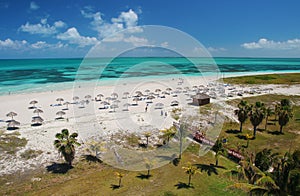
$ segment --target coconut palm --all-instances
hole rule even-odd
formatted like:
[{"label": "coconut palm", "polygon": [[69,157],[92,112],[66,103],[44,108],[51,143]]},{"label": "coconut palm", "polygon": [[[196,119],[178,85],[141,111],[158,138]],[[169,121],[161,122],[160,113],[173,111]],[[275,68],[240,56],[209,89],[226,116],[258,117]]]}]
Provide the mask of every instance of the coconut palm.
[{"label": "coconut palm", "polygon": [[188,186],[190,186],[192,178],[193,175],[197,173],[200,173],[198,169],[196,169],[198,168],[192,165],[192,164],[188,162],[186,167],[182,167],[182,169],[184,169],[186,174],[188,175]]},{"label": "coconut palm", "polygon": [[250,106],[249,106],[247,101],[241,100],[242,101],[238,104],[238,108],[239,109],[235,110],[235,115],[239,116],[238,117],[238,119],[240,123],[240,132],[242,132],[242,127],[244,122],[247,120],[249,111],[250,111]]},{"label": "coconut palm", "polygon": [[72,161],[74,160],[75,156],[75,145],[80,146],[80,143],[77,142],[78,133],[72,133],[70,136],[68,129],[64,129],[60,132],[62,133],[58,133],[54,136],[57,138],[54,142],[55,149],[56,148],[57,148],[59,153],[61,153],[65,160],[69,165],[70,166],[72,166]]},{"label": "coconut palm", "polygon": [[281,107],[281,108],[278,113],[278,122],[280,126],[280,133],[284,132],[283,131],[283,126],[285,126],[293,116],[293,114],[292,109],[288,106],[285,106]]},{"label": "coconut palm", "polygon": [[146,145],[148,148],[149,138],[151,136],[151,132],[145,132],[144,135],[146,138]]},{"label": "coconut palm", "polygon": [[150,171],[154,166],[156,162],[153,160],[145,159],[144,162],[145,160],[145,164],[147,171],[147,177],[148,177],[152,176],[150,175]]},{"label": "coconut palm", "polygon": [[270,149],[266,149],[266,148],[256,154],[255,159],[255,166],[259,168],[260,170],[264,172],[268,170],[272,165],[274,161],[278,155],[278,153],[272,153],[272,150]]},{"label": "coconut palm", "polygon": [[221,139],[217,139],[217,142],[216,140],[215,144],[212,149],[215,151],[215,161],[216,159],[215,165],[218,166],[218,159],[221,154],[225,154],[226,153],[226,149],[224,148],[223,143]]},{"label": "coconut palm", "polygon": [[265,110],[264,104],[260,102],[257,102],[253,105],[251,105],[250,113],[249,114],[251,123],[253,126],[253,136],[255,139],[256,135],[257,126],[261,123],[264,118]]},{"label": "coconut palm", "polygon": [[170,138],[174,136],[176,134],[176,130],[172,128],[168,129],[162,130],[163,136],[163,138],[167,139],[167,144],[169,142]]},{"label": "coconut palm", "polygon": [[121,187],[121,183],[122,179],[124,176],[125,175],[119,172],[115,172],[115,174],[117,178],[118,180],[119,178],[118,187]]},{"label": "coconut palm", "polygon": [[265,132],[267,129],[268,121],[268,117],[269,117],[274,114],[274,110],[270,107],[267,107],[265,111],[266,120],[265,125]]},{"label": "coconut palm", "polygon": [[277,164],[276,166],[275,164],[274,170],[272,173],[276,183],[280,188],[281,191],[285,193],[290,193],[292,194],[296,192],[294,189],[298,186],[299,186],[299,175],[298,178],[298,182],[295,187],[295,182],[296,181],[292,182],[293,177],[293,173],[298,170],[298,176],[299,174],[299,167],[300,153],[297,149],[294,153],[287,152],[284,156],[280,158]]}]

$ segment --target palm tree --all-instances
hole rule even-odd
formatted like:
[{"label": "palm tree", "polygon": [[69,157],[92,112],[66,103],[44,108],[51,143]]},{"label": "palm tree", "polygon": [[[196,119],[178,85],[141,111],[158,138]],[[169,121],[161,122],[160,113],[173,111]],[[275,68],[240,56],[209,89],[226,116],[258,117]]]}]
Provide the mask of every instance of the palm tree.
[{"label": "palm tree", "polygon": [[148,148],[149,138],[151,136],[151,132],[145,132],[144,135],[146,138],[146,145]]},{"label": "palm tree", "polygon": [[167,140],[167,144],[169,142],[170,138],[174,136],[176,134],[176,130],[175,132],[174,128],[172,128],[168,129],[162,130],[163,134],[163,138],[166,138]]},{"label": "palm tree", "polygon": [[272,108],[271,107],[267,107],[265,111],[266,118],[265,127],[265,132],[267,129],[268,121],[268,117],[269,117],[274,114],[274,112]]},{"label": "palm tree", "polygon": [[280,132],[281,134],[283,130],[283,126],[285,126],[293,116],[293,114],[292,110],[290,106],[285,106],[281,107],[278,113],[278,122],[280,126]]},{"label": "palm tree", "polygon": [[122,179],[124,176],[125,175],[119,172],[115,172],[115,174],[117,178],[118,180],[119,178],[118,187],[121,187],[121,183]]},{"label": "palm tree", "polygon": [[251,105],[251,109],[249,114],[251,123],[252,124],[254,129],[253,130],[253,136],[255,139],[256,135],[256,131],[257,127],[262,121],[264,117],[265,112],[265,108],[263,103],[259,102],[256,102],[255,105]]},{"label": "palm tree", "polygon": [[74,160],[75,156],[75,145],[80,146],[80,143],[77,142],[78,133],[72,133],[70,136],[68,129],[64,129],[60,132],[62,133],[58,133],[54,136],[57,138],[54,142],[54,145],[63,156],[65,160],[69,165],[70,166],[72,166],[72,161]]},{"label": "palm tree", "polygon": [[155,163],[155,161],[153,160],[149,161],[151,160],[148,159],[143,160],[145,161],[145,165],[147,170],[147,177],[150,177],[150,170],[154,167]]},{"label": "palm tree", "polygon": [[249,111],[250,111],[250,108],[247,101],[241,100],[242,101],[238,104],[238,108],[239,109],[235,110],[235,115],[239,116],[238,117],[238,119],[240,123],[240,132],[242,132],[242,127],[244,122],[247,120]]},{"label": "palm tree", "polygon": [[266,148],[256,154],[255,158],[255,162],[254,162],[256,167],[258,167],[261,171],[265,172],[272,166],[274,161],[278,155],[278,153],[272,153],[272,150],[270,149],[266,149]]},{"label": "palm tree", "polygon": [[188,186],[190,186],[191,182],[192,176],[197,173],[201,173],[196,169],[198,168],[192,165],[192,164],[188,162],[186,167],[182,167],[182,169],[184,169],[186,174],[188,174]]},{"label": "palm tree", "polygon": [[[281,192],[288,193],[294,195],[297,190],[296,190],[299,185],[300,176],[299,171],[300,161],[299,163],[300,157],[300,151],[298,150],[297,150],[292,153],[288,152],[281,158],[279,160],[272,173],[273,177],[274,178],[276,183],[280,188]],[[295,174],[299,174],[297,175],[295,177]]]},{"label": "palm tree", "polygon": [[223,143],[221,140],[222,139],[217,139],[217,140],[214,145],[212,149],[215,151],[215,161],[216,159],[215,165],[218,166],[218,159],[220,155],[226,153],[226,149],[224,148]]},{"label": "palm tree", "polygon": [[237,188],[245,190],[247,190],[250,194],[251,195],[252,193],[260,195],[269,194],[274,194],[278,193],[279,189],[274,180],[274,179],[269,176],[268,176],[261,171],[253,164],[253,157],[251,154],[249,157],[241,161],[240,162],[240,170],[235,172],[237,172],[240,180],[242,178],[247,180],[249,182],[245,183],[235,183],[235,184],[230,186],[230,187]]}]

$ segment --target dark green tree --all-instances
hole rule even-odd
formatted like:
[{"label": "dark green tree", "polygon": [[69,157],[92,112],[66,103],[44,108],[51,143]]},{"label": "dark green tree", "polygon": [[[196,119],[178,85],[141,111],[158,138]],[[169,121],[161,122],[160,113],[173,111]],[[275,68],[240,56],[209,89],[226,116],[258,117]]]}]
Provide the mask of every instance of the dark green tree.
[{"label": "dark green tree", "polygon": [[68,129],[64,129],[60,132],[62,133],[58,133],[55,135],[56,139],[54,142],[55,149],[56,148],[57,148],[59,153],[61,153],[65,160],[69,165],[70,166],[72,166],[72,161],[74,160],[75,156],[75,145],[80,146],[80,143],[77,142],[78,133],[72,133],[70,136]]},{"label": "dark green tree", "polygon": [[265,108],[264,104],[260,102],[257,102],[253,105],[251,105],[251,109],[249,114],[251,123],[253,126],[253,135],[254,139],[256,137],[256,133],[257,127],[263,120],[265,115]]},{"label": "dark green tree", "polygon": [[238,117],[238,119],[240,123],[240,132],[242,132],[242,127],[244,122],[247,120],[250,109],[250,107],[247,101],[241,100],[242,101],[238,104],[238,108],[239,109],[235,110],[235,115],[239,116]]}]

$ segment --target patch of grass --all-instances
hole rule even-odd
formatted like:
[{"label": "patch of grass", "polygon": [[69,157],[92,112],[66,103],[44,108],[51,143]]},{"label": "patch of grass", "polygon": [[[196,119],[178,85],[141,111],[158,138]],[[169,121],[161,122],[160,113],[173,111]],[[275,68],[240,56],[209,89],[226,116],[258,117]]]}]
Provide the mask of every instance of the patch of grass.
[{"label": "patch of grass", "polygon": [[[228,170],[232,170],[236,168],[236,164],[220,156],[219,164],[224,167],[215,167],[216,172],[210,175],[204,169],[200,175],[193,176],[192,181],[193,188],[185,189],[186,188],[177,189],[176,184],[188,182],[188,176],[182,168],[188,161],[195,165],[200,164],[209,165],[215,162],[214,155],[209,152],[204,157],[199,157],[194,153],[187,151],[183,155],[179,165],[175,166],[171,163],[159,168],[151,170],[151,178],[142,180],[136,177],[142,172],[127,171],[123,171],[111,167],[102,163],[88,163],[82,160],[73,166],[75,167],[64,174],[42,173],[33,175],[42,179],[38,181],[33,182],[29,180],[23,180],[23,182],[6,185],[0,185],[0,194],[7,195],[7,194],[18,195],[22,194],[29,195],[51,195],[55,194],[68,195],[152,195],[228,195],[232,196],[237,195],[247,195],[245,192],[238,190],[233,191],[226,188],[236,182],[223,175]],[[121,187],[117,189],[111,189],[112,185],[118,184],[118,180],[114,174],[116,172],[120,172],[124,174]],[[192,149],[196,148],[194,145]]]},{"label": "patch of grass", "polygon": [[43,151],[39,150],[28,149],[26,150],[21,154],[20,155],[23,159],[27,160],[30,159],[35,158],[41,154],[42,154]]},{"label": "patch of grass", "polygon": [[28,141],[24,138],[20,138],[17,136],[21,135],[17,132],[10,133],[0,132],[0,151],[4,152],[8,154],[14,154],[21,148],[25,146],[26,146],[27,142]]},{"label": "patch of grass", "polygon": [[139,144],[140,137],[136,135],[133,133],[129,134],[131,135],[125,136],[125,139],[130,146],[138,146]]},{"label": "patch of grass", "polygon": [[271,74],[261,75],[247,76],[235,77],[225,78],[222,80],[226,83],[235,84],[288,84],[286,85],[300,84],[300,73],[288,73],[286,74]]}]

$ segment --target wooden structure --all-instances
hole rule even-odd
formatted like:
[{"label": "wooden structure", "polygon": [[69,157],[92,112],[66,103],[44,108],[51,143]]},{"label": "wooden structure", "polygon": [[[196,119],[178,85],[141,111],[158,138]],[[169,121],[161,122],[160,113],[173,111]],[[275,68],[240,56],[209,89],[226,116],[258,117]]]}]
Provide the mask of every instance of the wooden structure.
[{"label": "wooden structure", "polygon": [[193,99],[193,100],[192,104],[198,106],[205,105],[210,103],[210,96],[207,95],[207,94],[201,93],[199,93],[192,97]]}]

